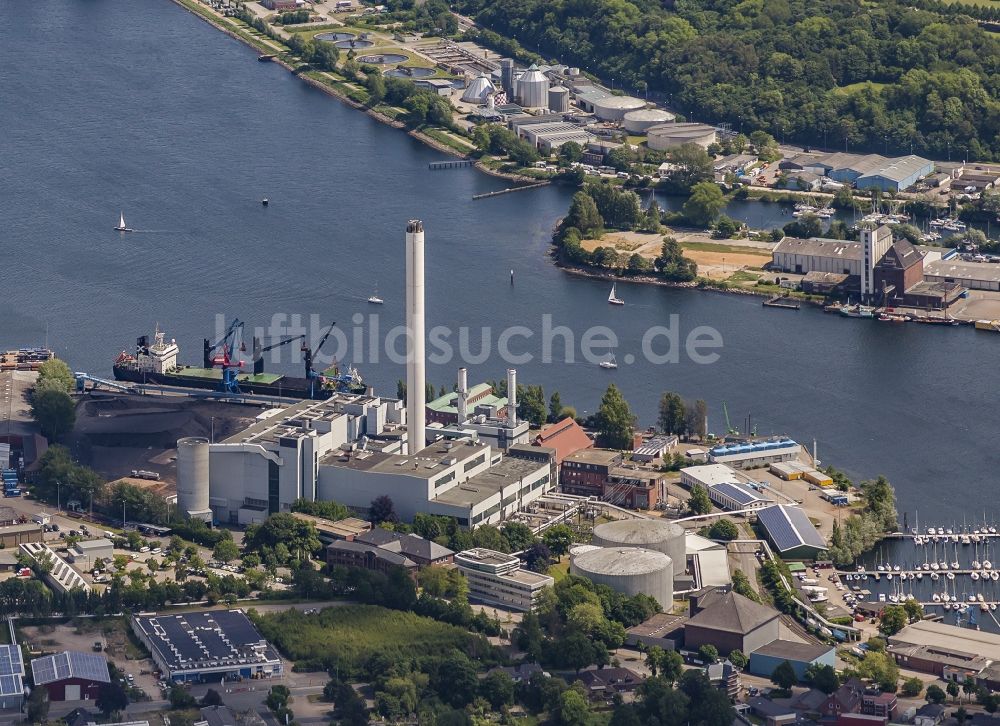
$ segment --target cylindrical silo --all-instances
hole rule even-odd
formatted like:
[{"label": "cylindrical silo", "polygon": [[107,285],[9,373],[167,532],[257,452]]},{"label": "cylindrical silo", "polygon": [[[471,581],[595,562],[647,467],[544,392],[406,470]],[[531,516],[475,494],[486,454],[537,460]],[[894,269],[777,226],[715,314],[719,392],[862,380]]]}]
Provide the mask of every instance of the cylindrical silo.
[{"label": "cylindrical silo", "polygon": [[576,544],[570,547],[569,552],[571,559],[584,553],[601,549],[599,546],[588,544]]},{"label": "cylindrical silo", "polygon": [[646,102],[641,99],[627,96],[616,96],[613,95],[602,98],[593,100],[594,113],[598,119],[606,121],[621,121],[626,113],[633,111],[640,110],[646,107]]},{"label": "cylindrical silo", "polygon": [[583,552],[571,558],[570,573],[587,578],[596,584],[604,584],[619,592],[630,596],[645,594],[655,598],[664,610],[669,611],[673,600],[673,567],[670,557],[661,552],[646,549],[624,547],[620,548],[602,548]]},{"label": "cylindrical silo", "polygon": [[513,59],[507,58],[501,59],[501,84],[503,91],[508,95],[508,102],[513,102],[514,88],[514,63]]},{"label": "cylindrical silo", "polygon": [[685,529],[678,524],[661,519],[628,519],[604,523],[596,526],[593,531],[592,544],[604,547],[638,547],[662,552],[671,558],[675,574],[683,574],[686,564],[686,548]]},{"label": "cylindrical silo", "polygon": [[548,95],[550,83],[547,77],[540,71],[536,65],[533,65],[515,81],[517,101],[525,108],[546,108],[548,104]]},{"label": "cylindrical silo", "polygon": [[177,440],[177,510],[190,518],[210,521],[212,517],[209,501],[210,484],[209,439],[201,437],[188,437]]},{"label": "cylindrical silo", "polygon": [[569,90],[562,86],[554,86],[549,89],[548,96],[548,107],[551,112],[556,113],[566,113],[569,109]]}]

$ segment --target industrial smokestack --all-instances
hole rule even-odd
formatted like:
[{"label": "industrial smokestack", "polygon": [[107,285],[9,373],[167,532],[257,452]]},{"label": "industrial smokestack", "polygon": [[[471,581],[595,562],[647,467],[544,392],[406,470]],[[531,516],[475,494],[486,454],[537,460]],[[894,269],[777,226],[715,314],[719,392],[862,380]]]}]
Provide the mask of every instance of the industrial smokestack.
[{"label": "industrial smokestack", "polygon": [[426,447],[425,424],[425,350],[424,287],[424,234],[422,220],[410,220],[407,225],[406,236],[406,307],[407,343],[407,437],[409,454],[414,454]]},{"label": "industrial smokestack", "polygon": [[508,426],[512,427],[516,425],[517,421],[517,397],[516,370],[512,368],[507,370],[507,397],[508,401],[507,408],[507,412]]},{"label": "industrial smokestack", "polygon": [[468,416],[468,412],[467,408],[468,396],[467,369],[463,367],[458,369],[457,406],[458,424],[466,423]]}]

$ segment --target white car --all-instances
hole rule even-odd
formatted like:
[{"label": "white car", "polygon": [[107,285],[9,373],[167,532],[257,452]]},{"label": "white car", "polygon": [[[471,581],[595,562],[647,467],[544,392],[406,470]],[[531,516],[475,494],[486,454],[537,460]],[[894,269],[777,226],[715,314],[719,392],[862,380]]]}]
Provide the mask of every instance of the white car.
[{"label": "white car", "polygon": [[153,554],[159,554],[163,551],[160,547],[156,547],[151,550],[152,555]]},{"label": "white car", "polygon": [[139,551],[142,553],[146,553],[150,552],[151,548],[148,546],[142,546]]}]

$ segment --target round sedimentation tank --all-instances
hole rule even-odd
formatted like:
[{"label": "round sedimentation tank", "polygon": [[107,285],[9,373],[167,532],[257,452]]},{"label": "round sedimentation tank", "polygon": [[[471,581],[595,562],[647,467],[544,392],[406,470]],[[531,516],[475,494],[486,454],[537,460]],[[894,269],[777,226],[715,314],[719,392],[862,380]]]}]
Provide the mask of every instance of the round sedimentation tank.
[{"label": "round sedimentation tank", "polygon": [[188,437],[177,440],[177,502],[178,510],[190,518],[210,520],[212,515],[209,502],[210,494],[209,439],[201,437]]},{"label": "round sedimentation tank", "polygon": [[654,126],[672,122],[675,120],[674,114],[660,109],[640,109],[642,110],[630,111],[623,116],[623,126],[626,131],[637,134],[645,133],[647,129]]},{"label": "round sedimentation tank", "polygon": [[516,80],[516,97],[521,105],[528,108],[546,108],[548,104],[548,94],[550,86],[548,78],[540,71],[536,65],[533,65]]},{"label": "round sedimentation tank", "polygon": [[686,547],[685,530],[678,524],[661,519],[627,519],[600,524],[593,529],[592,544],[603,547],[635,547],[658,551],[668,556],[672,561],[674,574],[681,574],[685,571],[686,555]]},{"label": "round sedimentation tank", "polygon": [[599,546],[590,544],[577,544],[570,547],[569,552],[570,557],[572,558],[590,551],[601,549]]},{"label": "round sedimentation tank", "polygon": [[571,558],[570,573],[587,578],[596,584],[604,584],[619,592],[630,596],[645,594],[655,598],[664,610],[669,610],[673,600],[673,567],[670,557],[659,551],[630,547],[616,548],[601,548],[583,552]]},{"label": "round sedimentation tank", "polygon": [[643,109],[647,106],[646,102],[641,99],[628,96],[612,96],[593,101],[594,112],[597,118],[606,121],[621,121],[626,113]]},{"label": "round sedimentation tank", "polygon": [[569,91],[565,87],[559,86],[555,86],[549,88],[548,97],[548,106],[549,110],[555,113],[564,113],[569,111]]},{"label": "round sedimentation tank", "polygon": [[647,143],[650,148],[661,151],[681,146],[688,143],[694,143],[705,148],[716,142],[716,131],[714,127],[698,123],[668,123],[647,128]]}]

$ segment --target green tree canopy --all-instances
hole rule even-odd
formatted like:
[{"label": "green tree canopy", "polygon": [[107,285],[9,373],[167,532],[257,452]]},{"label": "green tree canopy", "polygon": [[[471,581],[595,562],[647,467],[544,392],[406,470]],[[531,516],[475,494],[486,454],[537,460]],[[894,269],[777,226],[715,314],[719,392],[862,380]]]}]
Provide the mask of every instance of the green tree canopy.
[{"label": "green tree canopy", "polygon": [[599,434],[601,445],[608,448],[631,449],[636,418],[627,402],[616,385],[612,383],[606,390],[596,415],[596,424]]},{"label": "green tree canopy", "polygon": [[693,224],[703,227],[708,227],[716,220],[726,204],[725,198],[718,185],[710,181],[701,181],[692,187],[690,196],[683,206],[682,210],[686,218]]}]

